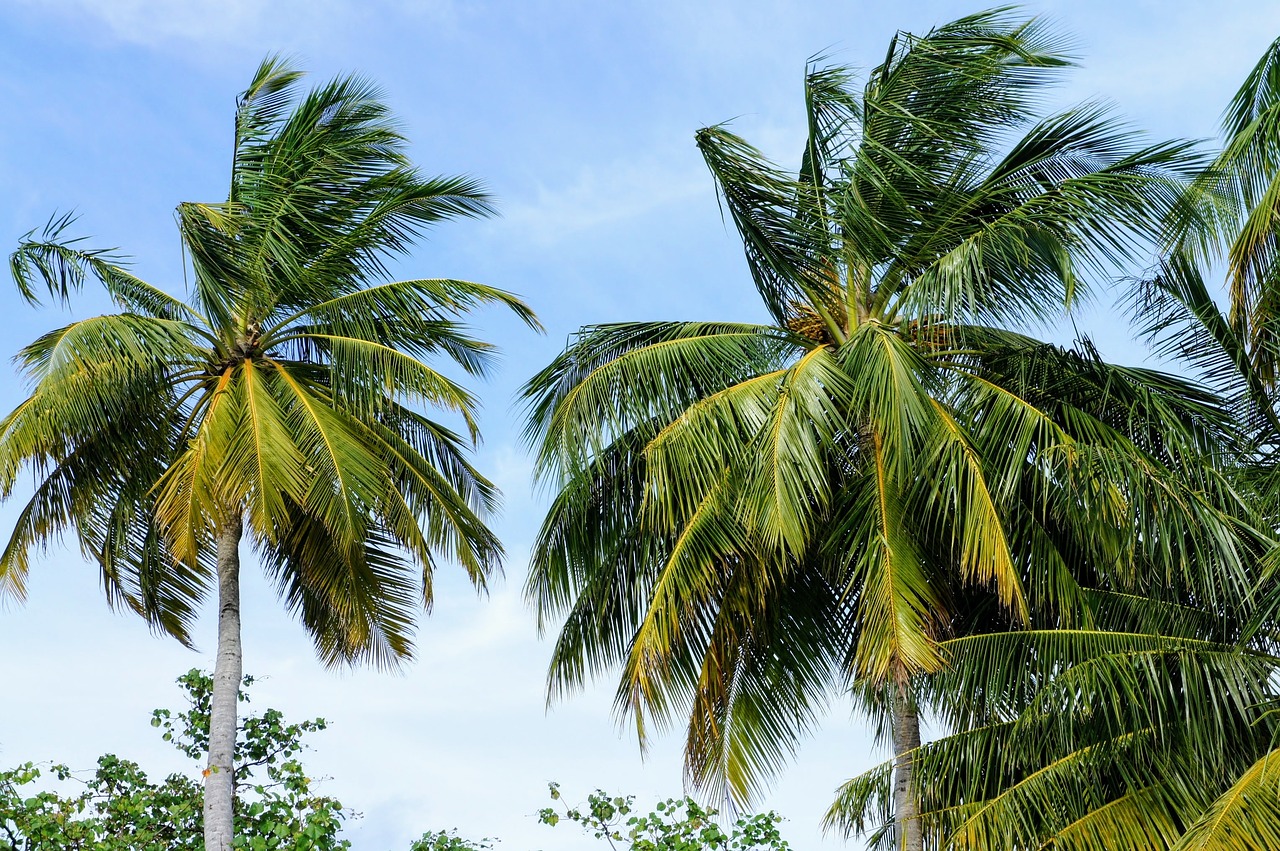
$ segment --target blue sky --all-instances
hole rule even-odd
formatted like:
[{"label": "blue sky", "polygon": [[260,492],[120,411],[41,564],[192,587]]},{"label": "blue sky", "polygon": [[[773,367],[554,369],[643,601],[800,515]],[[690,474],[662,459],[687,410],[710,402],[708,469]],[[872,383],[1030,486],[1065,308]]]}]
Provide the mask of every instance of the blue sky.
[{"label": "blue sky", "polygon": [[[519,292],[537,309],[548,331],[540,337],[498,313],[478,316],[477,328],[506,352],[499,372],[479,390],[486,403],[479,463],[506,491],[506,511],[495,524],[510,553],[507,578],[483,601],[450,570],[438,576],[437,608],[418,633],[419,659],[401,674],[325,672],[250,563],[245,588],[246,670],[264,677],[254,702],[331,721],[308,764],[333,779],[324,787],[365,815],[350,831],[359,849],[400,849],[423,830],[456,827],[469,836],[499,836],[507,849],[584,847],[563,826],[552,832],[534,822],[550,779],[571,794],[599,786],[651,799],[680,792],[679,738],[659,738],[645,761],[611,715],[608,685],[545,710],[541,683],[549,650],[518,594],[543,500],[531,488],[514,394],[582,323],[627,319],[761,319],[735,236],[720,218],[712,184],[692,142],[695,129],[725,120],[781,163],[795,166],[802,141],[801,79],[806,60],[817,53],[865,69],[879,61],[895,29],[921,30],[982,7],[956,2],[525,2],[226,0],[0,0],[0,250],[58,211],[77,210],[81,233],[131,254],[142,277],[180,292],[183,267],[172,212],[179,201],[225,198],[232,110],[236,96],[264,54],[289,53],[317,79],[357,70],[381,84],[425,171],[479,176],[497,197],[501,218],[444,224],[402,266],[405,275],[465,277]],[[201,623],[198,654],[151,636],[140,622],[105,610],[93,570],[70,548],[55,547],[34,567],[28,604],[0,608],[0,764],[55,758],[84,768],[109,749],[164,770],[189,769],[153,735],[147,712],[178,697],[171,679],[191,666],[212,666],[213,620]],[[1029,4],[1076,36],[1083,65],[1053,97],[1061,105],[1101,96],[1158,138],[1214,136],[1220,109],[1267,44],[1280,33],[1280,6],[1259,2],[1079,2]],[[799,848],[838,847],[816,827],[836,783],[884,757],[863,724],[837,705],[764,804],[789,817],[786,832]],[[7,355],[66,317],[31,310],[0,285],[0,352]],[[1120,361],[1144,358],[1105,294],[1073,319]],[[9,410],[24,394],[14,369],[0,366],[0,409]],[[0,533],[8,534],[16,506],[0,506]],[[87,295],[82,313],[106,308]]]}]

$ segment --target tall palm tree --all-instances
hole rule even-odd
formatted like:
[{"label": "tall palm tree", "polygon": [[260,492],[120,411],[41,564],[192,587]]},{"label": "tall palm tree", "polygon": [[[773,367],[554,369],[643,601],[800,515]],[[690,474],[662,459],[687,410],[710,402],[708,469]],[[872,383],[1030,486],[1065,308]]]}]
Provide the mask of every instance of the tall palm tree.
[{"label": "tall palm tree", "polygon": [[[947,667],[943,641],[966,612],[966,595],[989,592],[989,617],[1009,627],[1027,625],[1043,610],[1071,611],[1081,590],[1070,567],[1081,549],[1107,574],[1124,574],[1150,558],[1171,565],[1206,550],[1228,565],[1239,557],[1224,527],[1213,501],[1230,496],[1221,477],[1191,462],[1222,440],[1224,423],[1200,392],[1168,376],[1107,366],[1088,347],[1066,352],[1015,332],[1018,327],[1056,317],[1087,289],[1088,279],[1138,254],[1147,229],[1170,211],[1191,162],[1184,144],[1143,145],[1096,104],[1036,120],[1037,98],[1067,63],[1061,38],[1043,25],[997,10],[957,20],[921,36],[900,33],[858,91],[843,68],[813,68],[805,80],[808,140],[797,175],[787,174],[722,126],[703,129],[696,139],[738,230],[769,324],[657,322],[589,326],[525,388],[541,474],[557,489],[534,552],[527,589],[545,627],[564,616],[548,679],[553,695],[620,665],[616,708],[634,718],[643,741],[649,716],[664,724],[688,713],[687,766],[691,780],[742,799],[793,749],[829,694],[852,683],[891,707],[897,847],[923,847],[912,782],[913,754],[920,741],[916,682]],[[1069,397],[1045,400],[1025,390],[1041,373],[1105,396],[1116,387],[1120,416],[1107,419]],[[1188,498],[1183,475],[1213,498]]]},{"label": "tall palm tree", "polygon": [[[1277,645],[1276,524],[1280,420],[1277,415],[1277,342],[1280,227],[1280,45],[1278,39],[1263,55],[1229,105],[1223,120],[1224,148],[1190,188],[1187,203],[1174,215],[1166,256],[1133,295],[1137,316],[1161,353],[1186,361],[1224,397],[1224,407],[1253,439],[1227,459],[1257,515],[1258,547],[1272,547],[1250,573],[1251,594],[1225,609],[1202,593],[1169,593],[1176,585],[1155,583],[1085,631],[966,636],[954,642],[951,671],[936,680],[935,702],[959,732],[917,750],[932,795],[922,819],[938,848],[1166,849],[1240,851],[1280,846],[1280,649]],[[846,783],[829,823],[851,832],[888,820],[886,767]],[[1225,310],[1209,282],[1225,269]],[[1196,566],[1209,577],[1226,572],[1212,560]],[[956,695],[972,696],[958,706]]]},{"label": "tall palm tree", "polygon": [[[530,309],[506,292],[457,280],[391,280],[387,265],[430,226],[449,217],[485,215],[491,208],[475,181],[423,175],[413,168],[391,115],[370,83],[348,76],[299,94],[299,73],[273,57],[260,66],[236,111],[230,191],[224,203],[181,203],[176,216],[193,271],[189,303],[138,279],[109,255],[66,237],[67,217],[23,241],[10,262],[19,290],[34,304],[42,290],[67,303],[90,275],[97,279],[123,312],[81,320],[42,336],[20,353],[33,393],[0,423],[0,490],[8,497],[22,468],[33,469],[39,482],[0,558],[0,581],[9,592],[22,593],[30,549],[71,531],[100,566],[109,599],[133,607],[157,626],[186,640],[190,620],[208,584],[218,588],[218,639],[205,797],[204,834],[209,851],[231,848],[237,687],[241,678],[239,548],[246,532],[287,607],[301,619],[326,664],[364,661],[391,666],[411,655],[415,608],[432,603],[432,572],[441,556],[460,562],[478,588],[499,564],[503,550],[482,519],[495,501],[495,489],[469,464],[466,445],[477,438],[472,394],[423,360],[441,354],[470,376],[484,373],[492,347],[471,337],[459,318],[481,304],[502,304],[536,326]],[[422,406],[449,410],[467,429],[466,437],[424,414]]]}]

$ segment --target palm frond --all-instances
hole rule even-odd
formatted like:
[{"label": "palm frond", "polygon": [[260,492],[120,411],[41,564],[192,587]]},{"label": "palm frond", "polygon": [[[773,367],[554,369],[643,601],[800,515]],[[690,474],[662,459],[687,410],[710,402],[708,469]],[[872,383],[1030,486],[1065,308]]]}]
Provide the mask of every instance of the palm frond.
[{"label": "palm frond", "polygon": [[1280,839],[1280,754],[1273,750],[1263,756],[1238,778],[1236,782],[1213,802],[1173,847],[1177,851],[1256,851],[1275,845]]},{"label": "palm frond", "polygon": [[125,310],[170,320],[203,321],[202,317],[188,305],[128,272],[123,266],[123,258],[110,249],[91,249],[83,247],[84,237],[68,238],[63,234],[75,221],[73,214],[64,214],[50,218],[38,239],[33,239],[34,231],[25,235],[10,258],[10,271],[21,295],[32,305],[40,304],[36,283],[37,277],[51,297],[63,305],[69,304],[73,295],[82,289],[87,275],[94,275],[117,304]]}]

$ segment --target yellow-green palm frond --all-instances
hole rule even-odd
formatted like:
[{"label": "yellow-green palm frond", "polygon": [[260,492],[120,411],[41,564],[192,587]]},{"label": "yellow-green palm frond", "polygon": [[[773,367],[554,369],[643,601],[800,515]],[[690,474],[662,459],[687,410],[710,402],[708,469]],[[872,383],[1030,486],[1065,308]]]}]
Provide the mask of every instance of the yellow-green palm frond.
[{"label": "yellow-green palm frond", "polygon": [[[1268,681],[1274,677],[1277,658],[1197,638],[1146,632],[1048,629],[958,637],[941,643],[950,664],[942,673],[918,681],[926,687],[925,700],[955,732],[921,746],[914,760],[917,788],[930,841],[940,848],[1171,849],[1196,840],[1222,812],[1230,789],[1250,787],[1258,768],[1253,762],[1269,752],[1275,729]],[[886,768],[880,768],[846,783],[828,815],[828,827],[880,840],[892,818],[891,799],[885,796]],[[1265,815],[1274,792],[1264,782],[1258,790],[1258,820],[1233,832],[1244,848],[1267,847],[1247,843],[1273,829]]]},{"label": "yellow-green palm frond", "polygon": [[1280,752],[1273,750],[1262,756],[1211,804],[1173,847],[1177,851],[1258,851],[1275,846],[1280,840]]}]

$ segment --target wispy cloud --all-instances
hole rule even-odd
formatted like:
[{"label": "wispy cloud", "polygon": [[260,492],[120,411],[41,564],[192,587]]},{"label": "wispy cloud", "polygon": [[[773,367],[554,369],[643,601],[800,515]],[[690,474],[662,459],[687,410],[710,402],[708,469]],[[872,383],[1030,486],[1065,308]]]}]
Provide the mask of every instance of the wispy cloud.
[{"label": "wispy cloud", "polygon": [[566,239],[575,239],[592,230],[647,215],[661,208],[707,192],[707,173],[694,167],[673,165],[670,159],[654,159],[641,162],[617,161],[608,164],[583,166],[569,180],[557,184],[537,182],[531,191],[506,203],[500,226],[503,231],[515,231],[524,239],[541,247],[552,246]]},{"label": "wispy cloud", "polygon": [[[262,30],[272,7],[258,0],[185,0],[179,4],[159,0],[19,0],[19,4],[41,9],[45,15],[55,14],[84,23],[89,22],[105,28],[105,35],[116,40],[153,47],[177,41],[224,42],[237,38],[253,38]],[[284,0],[275,7],[290,7],[295,14],[310,5],[300,0]]]},{"label": "wispy cloud", "polygon": [[294,39],[306,40],[308,36],[339,33],[381,16],[402,16],[440,26],[455,23],[458,14],[453,0],[401,0],[397,2],[353,5],[336,0],[173,0],[15,0],[20,5],[37,11],[45,18],[56,16],[89,28],[116,41],[156,49],[195,49],[199,55],[230,47],[260,52],[264,43],[279,40],[279,32],[289,32]]}]

